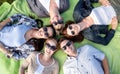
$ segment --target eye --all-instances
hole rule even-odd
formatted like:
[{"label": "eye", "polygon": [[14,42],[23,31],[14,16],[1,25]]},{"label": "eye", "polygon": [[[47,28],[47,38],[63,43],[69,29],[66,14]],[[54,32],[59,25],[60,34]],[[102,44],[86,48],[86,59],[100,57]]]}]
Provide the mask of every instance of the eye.
[{"label": "eye", "polygon": [[63,24],[64,23],[63,20],[58,20],[58,24]]},{"label": "eye", "polygon": [[59,24],[57,22],[53,22],[54,26],[55,25]]},{"label": "eye", "polygon": [[51,48],[53,51],[57,49],[56,48],[55,46],[51,46]]},{"label": "eye", "polygon": [[47,47],[51,47],[50,46],[47,42],[46,45]]},{"label": "eye", "polygon": [[66,46],[63,46],[62,49],[65,50],[66,50]]},{"label": "eye", "polygon": [[67,27],[71,30],[72,30],[72,26]]},{"label": "eye", "polygon": [[71,42],[69,42],[65,45],[68,46],[72,45],[71,44]]},{"label": "eye", "polygon": [[45,27],[42,29],[45,31],[47,31],[47,28]]},{"label": "eye", "polygon": [[76,33],[73,31],[71,31],[71,34],[74,35]]},{"label": "eye", "polygon": [[46,31],[45,36],[48,37],[49,37],[49,35]]}]

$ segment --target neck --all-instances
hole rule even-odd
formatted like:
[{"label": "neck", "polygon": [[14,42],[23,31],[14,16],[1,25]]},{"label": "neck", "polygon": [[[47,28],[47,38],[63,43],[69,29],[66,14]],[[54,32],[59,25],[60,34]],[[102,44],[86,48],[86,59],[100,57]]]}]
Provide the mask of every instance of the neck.
[{"label": "neck", "polygon": [[75,51],[70,55],[68,56],[72,57],[77,57],[77,51]]},{"label": "neck", "polygon": [[42,59],[47,62],[51,60],[51,56],[50,56],[43,54]]}]

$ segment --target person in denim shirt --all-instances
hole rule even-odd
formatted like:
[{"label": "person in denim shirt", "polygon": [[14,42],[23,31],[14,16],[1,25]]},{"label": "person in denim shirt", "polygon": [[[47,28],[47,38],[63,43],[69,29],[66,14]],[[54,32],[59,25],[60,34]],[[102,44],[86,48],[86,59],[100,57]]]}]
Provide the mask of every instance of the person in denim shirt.
[{"label": "person in denim shirt", "polygon": [[31,19],[31,18],[21,14],[16,14],[14,15],[9,18],[8,18],[0,23],[0,30],[1,28],[0,33],[0,51],[4,53],[5,54],[10,55],[8,56],[13,56],[13,53],[6,49],[6,47],[18,47],[25,43],[27,41],[32,38],[41,39],[45,39],[49,37],[51,37],[55,35],[55,31],[53,27],[52,28],[52,24],[51,26],[38,28],[38,26],[37,22],[33,19]]}]

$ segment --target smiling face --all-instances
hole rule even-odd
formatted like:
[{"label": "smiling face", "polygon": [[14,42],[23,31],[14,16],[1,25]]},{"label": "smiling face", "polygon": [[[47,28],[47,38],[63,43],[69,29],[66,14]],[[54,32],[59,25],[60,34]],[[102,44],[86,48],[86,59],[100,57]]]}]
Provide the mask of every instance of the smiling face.
[{"label": "smiling face", "polygon": [[72,56],[74,53],[75,55],[75,48],[73,42],[72,42],[68,40],[64,40],[60,43],[60,47],[67,55]]},{"label": "smiling face", "polygon": [[64,24],[63,20],[62,20],[61,16],[56,16],[51,19],[51,23],[56,30],[59,31],[63,28]]},{"label": "smiling face", "polygon": [[54,28],[59,31],[60,30],[62,29],[64,24],[62,20],[57,20],[59,21],[55,22],[52,23]]},{"label": "smiling face", "polygon": [[48,56],[52,56],[57,49],[57,41],[54,39],[47,39],[46,43],[45,44],[45,48],[44,53]]},{"label": "smiling face", "polygon": [[50,27],[43,27],[39,29],[36,33],[36,37],[39,38],[45,38],[45,39],[49,37],[52,37],[53,35],[53,29]]},{"label": "smiling face", "polygon": [[80,26],[76,24],[72,24],[68,26],[66,30],[67,30],[67,34],[71,36],[74,36],[79,34],[80,27],[78,27]]}]

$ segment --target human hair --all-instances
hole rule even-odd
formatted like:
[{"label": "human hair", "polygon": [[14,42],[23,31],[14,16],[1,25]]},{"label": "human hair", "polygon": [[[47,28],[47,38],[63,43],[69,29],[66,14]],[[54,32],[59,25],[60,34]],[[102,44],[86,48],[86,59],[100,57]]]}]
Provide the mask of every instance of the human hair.
[{"label": "human hair", "polygon": [[84,37],[80,31],[79,34],[74,36],[71,36],[67,34],[67,27],[72,24],[74,24],[74,22],[70,20],[65,23],[65,27],[63,29],[60,34],[64,36],[64,38],[68,39],[74,42],[79,42],[83,41]]},{"label": "human hair", "polygon": [[45,39],[40,39],[33,38],[29,39],[26,43],[26,44],[31,45],[33,45],[35,49],[35,51],[41,51],[44,45]]},{"label": "human hair", "polygon": [[29,15],[30,18],[34,19],[38,26],[38,28],[43,27],[43,21],[40,19],[36,19],[35,16]]},{"label": "human hair", "polygon": [[50,25],[45,26],[47,27],[51,27],[53,31],[53,35],[50,37],[49,38],[57,37],[56,36],[56,32],[54,27],[52,27],[54,26],[50,24]]}]

